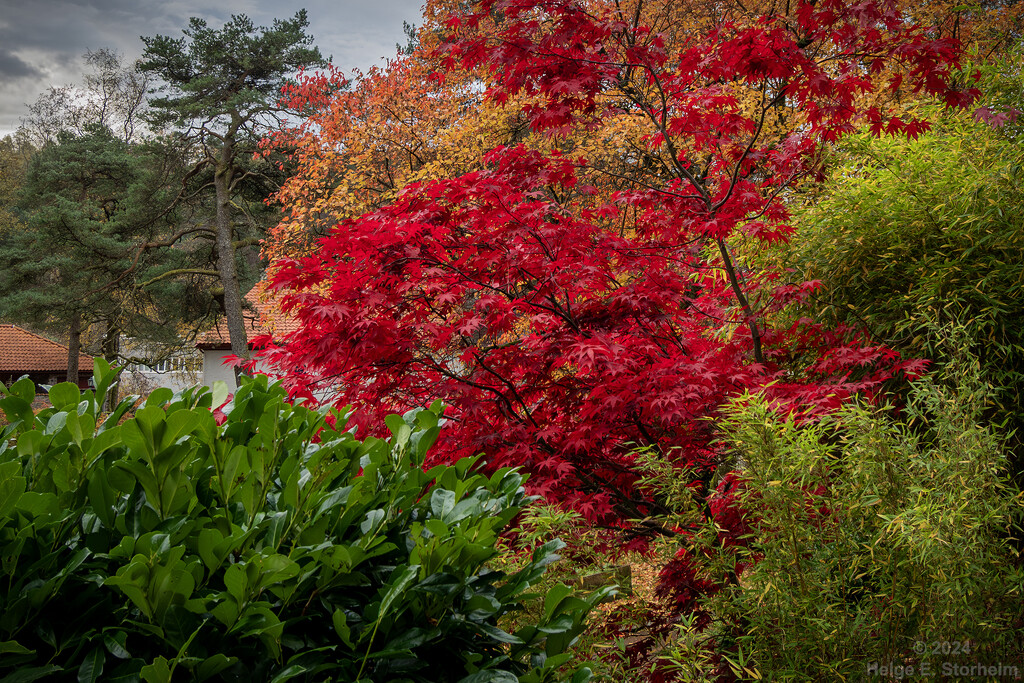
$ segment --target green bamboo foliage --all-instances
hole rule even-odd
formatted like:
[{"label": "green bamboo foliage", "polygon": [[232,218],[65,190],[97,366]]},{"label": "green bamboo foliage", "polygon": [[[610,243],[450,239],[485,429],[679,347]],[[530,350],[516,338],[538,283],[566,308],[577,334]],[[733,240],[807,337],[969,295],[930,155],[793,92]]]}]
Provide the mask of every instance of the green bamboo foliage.
[{"label": "green bamboo foliage", "polygon": [[[823,280],[824,287],[810,308],[827,319],[866,328],[876,340],[889,344],[907,355],[946,364],[944,331],[951,325],[962,325],[985,378],[993,387],[988,417],[1007,430],[1024,434],[1024,285],[1024,151],[1012,124],[998,130],[965,114],[938,119],[934,130],[916,140],[858,138],[850,143],[825,192],[797,215],[800,233],[787,257],[804,278]],[[1022,456],[1019,439],[1013,447]]]},{"label": "green bamboo foliage", "polygon": [[1019,664],[1024,656],[1024,573],[1012,522],[1024,503],[1020,490],[1007,481],[1006,439],[986,425],[983,415],[990,393],[979,364],[949,350],[945,377],[915,382],[905,411],[853,403],[817,424],[797,424],[777,416],[763,400],[752,396],[734,402],[722,424],[728,443],[741,460],[746,484],[739,497],[756,534],[739,559],[750,563],[738,583],[727,587],[708,604],[720,624],[738,625],[737,647],[765,678],[792,680],[857,680],[870,677],[869,665],[927,666],[937,676],[944,665]]}]

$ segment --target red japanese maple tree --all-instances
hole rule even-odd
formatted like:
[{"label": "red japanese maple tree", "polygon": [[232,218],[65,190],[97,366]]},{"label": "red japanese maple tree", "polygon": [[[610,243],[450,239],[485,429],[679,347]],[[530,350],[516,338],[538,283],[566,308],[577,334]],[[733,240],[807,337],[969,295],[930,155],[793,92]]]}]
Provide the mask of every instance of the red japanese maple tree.
[{"label": "red japanese maple tree", "polygon": [[895,95],[932,94],[955,106],[971,102],[975,93],[954,81],[959,45],[906,22],[895,5],[879,0],[819,0],[770,3],[645,2],[484,0],[433,29],[447,35],[434,54],[438,84],[453,70],[472,69],[491,75],[481,86],[491,102],[522,102],[533,136],[488,152],[479,171],[407,185],[390,205],[338,224],[313,256],[278,263],[273,284],[304,327],[263,356],[283,372],[292,391],[307,396],[334,387],[339,404],[354,403],[358,424],[382,424],[382,414],[444,399],[452,425],[435,457],[446,458],[483,451],[494,466],[521,466],[532,474],[533,492],[568,503],[596,522],[644,517],[658,506],[636,494],[632,452],[637,445],[652,445],[690,468],[709,473],[718,463],[711,421],[723,400],[745,390],[761,390],[783,404],[812,412],[829,410],[854,392],[871,392],[906,365],[886,349],[865,345],[843,330],[823,330],[807,319],[792,323],[783,308],[816,288],[816,283],[786,283],[783,273],[753,269],[747,259],[760,245],[789,238],[787,192],[815,176],[821,147],[865,124],[877,133],[915,135],[927,125],[892,108]]}]

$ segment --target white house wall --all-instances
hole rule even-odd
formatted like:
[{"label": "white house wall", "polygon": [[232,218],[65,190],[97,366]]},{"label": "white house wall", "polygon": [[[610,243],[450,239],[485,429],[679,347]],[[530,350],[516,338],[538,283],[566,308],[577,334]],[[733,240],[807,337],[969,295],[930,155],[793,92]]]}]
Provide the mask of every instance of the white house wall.
[{"label": "white house wall", "polygon": [[[212,388],[213,383],[217,381],[223,381],[232,392],[237,387],[233,367],[225,364],[225,359],[233,353],[229,350],[213,350],[203,349],[203,375],[202,384]],[[266,368],[258,363],[255,369],[257,373],[264,373]]]},{"label": "white house wall", "polygon": [[121,376],[121,385],[134,393],[146,394],[157,388],[166,387],[175,392],[197,384],[197,373],[172,371],[165,372],[145,371],[126,371]]}]

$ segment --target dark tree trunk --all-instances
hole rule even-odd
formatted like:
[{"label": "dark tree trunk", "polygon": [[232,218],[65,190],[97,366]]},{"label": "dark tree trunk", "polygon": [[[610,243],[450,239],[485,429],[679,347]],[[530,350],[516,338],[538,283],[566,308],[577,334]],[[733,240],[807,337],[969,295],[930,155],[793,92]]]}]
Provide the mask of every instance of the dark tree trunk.
[{"label": "dark tree trunk", "polygon": [[217,253],[218,269],[224,293],[224,312],[229,335],[232,353],[240,358],[249,359],[249,350],[243,315],[242,299],[235,258],[234,238],[231,219],[231,190],[233,159],[233,140],[231,135],[226,135],[222,145],[214,179],[216,195],[215,241]]},{"label": "dark tree trunk", "polygon": [[[117,326],[107,322],[101,350],[105,360],[113,366],[117,360],[120,348],[120,331]],[[105,405],[103,409],[108,412],[112,411],[117,403],[119,391],[117,387],[119,383],[115,383],[110,389],[105,399]]]},{"label": "dark tree trunk", "polygon": [[81,315],[77,312],[73,314],[70,322],[68,344],[68,357],[66,381],[78,384],[79,380],[79,357],[81,350]]},{"label": "dark tree trunk", "polygon": [[113,365],[117,360],[120,348],[120,329],[115,325],[106,322],[105,327],[106,327],[101,344],[101,353],[106,361]]}]

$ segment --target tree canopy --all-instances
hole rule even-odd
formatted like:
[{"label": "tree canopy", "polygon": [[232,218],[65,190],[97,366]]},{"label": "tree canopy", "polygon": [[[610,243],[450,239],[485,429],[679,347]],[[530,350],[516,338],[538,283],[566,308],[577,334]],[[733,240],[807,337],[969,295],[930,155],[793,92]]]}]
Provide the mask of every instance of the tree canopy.
[{"label": "tree canopy", "polygon": [[147,90],[149,86],[147,77],[136,70],[134,64],[126,64],[120,54],[112,49],[88,50],[83,56],[86,69],[82,85],[50,86],[29,108],[29,115],[22,120],[21,132],[39,147],[55,141],[62,131],[83,135],[89,127],[97,125],[109,128],[117,138],[126,141],[138,141],[143,134],[142,117],[146,104]]},{"label": "tree canopy", "polygon": [[259,238],[258,221],[246,207],[262,207],[268,189],[247,205],[245,193],[262,176],[275,174],[276,164],[251,162],[263,134],[279,126],[289,110],[279,105],[281,89],[301,68],[323,66],[325,62],[306,31],[308,20],[304,9],[289,20],[275,20],[272,27],[256,27],[246,15],[235,15],[219,29],[210,28],[204,20],[193,17],[180,39],[164,36],[144,37],[145,49],[139,69],[159,79],[149,119],[154,128],[173,128],[182,141],[190,147],[190,183],[182,191],[192,200],[212,191],[209,225],[214,241],[224,311],[234,354],[248,358],[248,344],[242,314],[242,287],[236,262],[236,248]]},{"label": "tree canopy", "polygon": [[331,94],[330,83],[304,82],[292,93],[317,111],[297,147],[301,174],[285,189],[299,220],[340,221],[310,257],[279,263],[275,283],[304,326],[285,346],[268,352],[298,393],[337,387],[340,402],[356,404],[364,417],[442,397],[458,426],[451,452],[487,450],[495,464],[519,465],[534,473],[534,491],[571,503],[594,519],[641,518],[658,506],[634,491],[633,448],[648,444],[709,479],[721,460],[709,420],[728,396],[758,387],[774,402],[811,413],[830,410],[855,392],[871,393],[905,366],[894,353],[840,329],[787,320],[780,311],[815,289],[817,283],[789,283],[781,271],[754,268],[750,255],[793,234],[787,198],[797,185],[819,177],[822,149],[863,125],[876,134],[919,136],[930,124],[899,103],[908,96],[935,96],[949,106],[968,106],[978,94],[957,68],[961,45],[955,36],[939,36],[887,3],[803,2],[782,7],[763,4],[523,2],[490,2],[429,5],[419,47],[387,73],[398,93],[418,88],[422,95],[388,100],[383,76],[366,79],[349,93]]},{"label": "tree canopy", "polygon": [[[161,302],[160,293],[168,294],[167,290],[137,288],[138,276],[148,277],[185,259],[185,252],[153,251],[149,247],[168,231],[172,217],[164,167],[159,154],[152,154],[119,138],[106,127],[94,123],[81,136],[66,130],[32,157],[19,196],[18,209],[22,215],[23,229],[11,230],[0,236],[0,315],[7,319],[70,332],[69,352],[74,360],[79,356],[79,334],[91,324],[99,322],[105,331],[104,343],[115,346],[120,332],[159,336],[170,303],[173,307],[172,320],[189,313],[181,290]],[[69,366],[69,379],[77,382],[77,369]]]}]

